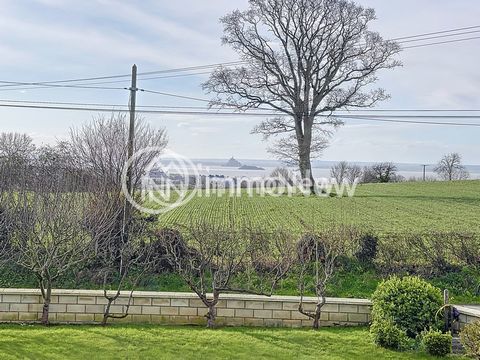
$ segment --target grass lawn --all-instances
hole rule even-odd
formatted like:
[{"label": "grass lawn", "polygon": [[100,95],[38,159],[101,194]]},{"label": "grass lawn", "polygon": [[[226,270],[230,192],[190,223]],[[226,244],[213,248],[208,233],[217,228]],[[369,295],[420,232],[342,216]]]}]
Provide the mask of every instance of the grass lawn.
[{"label": "grass lawn", "polygon": [[289,329],[226,328],[211,330],[198,327],[174,327],[119,325],[103,328],[95,326],[55,326],[48,328],[38,326],[0,325],[0,359],[7,359],[164,359],[197,359],[201,358],[218,359],[250,359],[254,358],[275,359],[373,359],[436,359],[421,353],[400,353],[379,348],[372,344],[367,328],[335,328],[323,329],[317,332],[311,330]]}]

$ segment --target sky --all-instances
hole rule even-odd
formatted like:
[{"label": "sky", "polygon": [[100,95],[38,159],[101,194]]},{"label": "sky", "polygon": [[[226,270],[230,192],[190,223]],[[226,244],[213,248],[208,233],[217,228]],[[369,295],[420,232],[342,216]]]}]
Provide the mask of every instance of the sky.
[{"label": "sky", "polygon": [[[122,74],[128,74],[133,63],[137,63],[140,72],[144,72],[225,62],[238,60],[237,55],[229,48],[221,45],[222,28],[218,19],[233,10],[247,8],[248,0],[210,0],[140,1],[88,0],[83,1],[57,0],[0,0],[0,81],[34,82]],[[392,97],[378,106],[386,109],[419,108],[453,109],[480,109],[480,39],[463,42],[404,50],[398,57],[403,63],[403,67],[379,73],[378,85],[386,89]],[[335,133],[321,159],[335,161],[386,161],[420,163],[436,163],[445,152],[460,152],[466,164],[480,164],[480,128],[377,123],[351,119]],[[258,135],[249,133],[261,119],[254,117],[223,117],[149,114],[144,117],[152,126],[167,128],[170,150],[191,158],[215,158],[272,159],[267,150],[268,144]],[[463,27],[479,25],[480,2],[476,0],[357,0],[361,5],[375,8],[378,19],[370,25],[372,30],[379,31],[385,39]],[[0,131],[15,131],[29,133],[38,144],[54,142],[67,136],[69,128],[91,121],[97,113],[5,108],[0,108]],[[73,89],[69,88],[15,90],[0,87],[0,100],[54,101],[92,103],[124,104],[128,103],[128,92],[124,90]],[[206,80],[207,75],[139,81],[139,88],[204,98],[210,97],[202,91],[200,84]],[[139,92],[137,100],[138,105],[202,106],[198,102]],[[114,86],[128,86],[128,81]]]}]

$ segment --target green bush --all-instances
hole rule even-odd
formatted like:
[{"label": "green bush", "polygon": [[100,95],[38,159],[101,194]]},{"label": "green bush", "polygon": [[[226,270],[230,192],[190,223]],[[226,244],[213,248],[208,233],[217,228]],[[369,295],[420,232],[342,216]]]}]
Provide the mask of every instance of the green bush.
[{"label": "green bush", "polygon": [[405,331],[401,330],[399,327],[394,324],[392,320],[385,319],[381,319],[373,322],[370,328],[374,343],[382,347],[395,350],[405,350],[409,348],[409,339]]},{"label": "green bush", "polygon": [[422,333],[422,344],[426,352],[431,355],[440,357],[445,356],[452,352],[452,336],[449,334],[445,334],[438,330],[430,330]]},{"label": "green bush", "polygon": [[480,321],[470,324],[466,325],[462,331],[461,330],[460,336],[461,342],[465,349],[467,354],[474,357],[480,359]]},{"label": "green bush", "polygon": [[387,280],[381,282],[378,286],[372,297],[373,304],[372,315],[373,322],[381,320],[391,319],[395,325],[405,332],[411,338],[415,338],[424,330],[436,327],[436,314],[443,302],[441,291],[432,285],[418,277],[405,277],[401,278],[394,276]]},{"label": "green bush", "polygon": [[377,254],[378,243],[378,239],[375,235],[369,234],[365,234],[360,238],[359,243],[359,248],[355,255],[355,256],[361,263],[366,264],[371,264],[374,260]]}]

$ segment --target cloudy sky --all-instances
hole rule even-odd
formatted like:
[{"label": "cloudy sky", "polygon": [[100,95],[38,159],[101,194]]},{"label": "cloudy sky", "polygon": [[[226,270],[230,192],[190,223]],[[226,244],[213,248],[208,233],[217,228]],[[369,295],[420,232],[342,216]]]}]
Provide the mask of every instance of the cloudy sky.
[{"label": "cloudy sky", "polygon": [[[139,1],[0,0],[0,80],[27,82],[56,80],[129,73],[132,63],[137,63],[140,72],[217,63],[237,60],[235,53],[220,44],[222,29],[218,21],[219,17],[237,8],[247,8],[247,0],[211,0]],[[404,67],[380,74],[379,84],[391,94],[391,99],[381,104],[382,108],[480,109],[480,39],[470,41],[405,50],[400,56]],[[383,161],[433,163],[444,153],[456,151],[462,154],[466,163],[480,164],[480,128],[374,123],[352,119],[334,135],[330,146],[323,156],[324,160]],[[266,151],[267,144],[249,131],[260,119],[245,117],[213,117],[170,115],[146,115],[146,120],[155,126],[168,128],[171,150],[193,158],[227,158],[233,155],[239,158],[262,159],[271,158]],[[357,0],[363,5],[376,8],[378,20],[371,26],[386,38],[393,38],[462,27],[479,25],[480,3],[476,0]],[[49,143],[66,136],[68,129],[91,120],[95,113],[42,110],[0,108],[0,131],[17,131],[30,133],[37,143]],[[127,104],[129,94],[124,90],[72,89],[38,89],[14,90],[0,87],[0,100],[54,101],[92,103]],[[140,81],[138,87],[196,97],[206,97],[200,87],[206,75]],[[195,106],[204,105],[191,100],[170,98],[154,94],[138,93],[138,105],[168,105]],[[122,87],[129,83],[113,84]]]}]

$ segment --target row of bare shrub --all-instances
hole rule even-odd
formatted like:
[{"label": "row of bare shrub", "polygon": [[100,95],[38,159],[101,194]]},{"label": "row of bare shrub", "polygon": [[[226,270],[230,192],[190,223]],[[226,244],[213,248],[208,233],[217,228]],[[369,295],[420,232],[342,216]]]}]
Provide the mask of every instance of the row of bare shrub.
[{"label": "row of bare shrub", "polygon": [[430,232],[428,233],[417,233],[387,234],[379,238],[378,250],[374,261],[375,265],[384,272],[391,273],[402,271],[436,274],[442,274],[465,266],[472,267],[477,267],[480,263],[480,239],[479,234],[463,232]]}]

